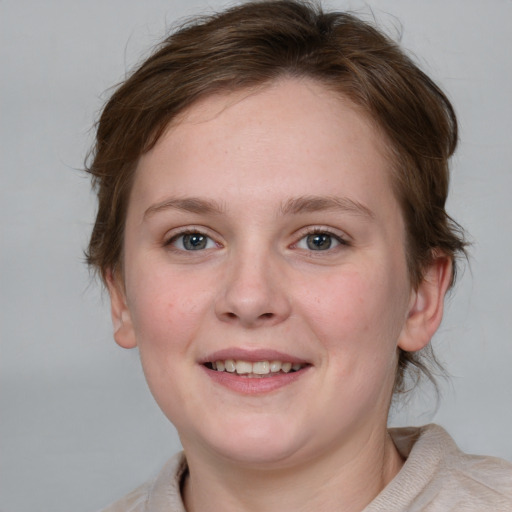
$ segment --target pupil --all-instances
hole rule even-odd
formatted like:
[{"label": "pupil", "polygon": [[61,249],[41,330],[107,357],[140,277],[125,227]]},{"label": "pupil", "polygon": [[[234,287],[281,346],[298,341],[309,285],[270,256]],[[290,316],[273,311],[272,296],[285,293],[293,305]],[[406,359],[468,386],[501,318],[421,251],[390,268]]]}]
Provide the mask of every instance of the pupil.
[{"label": "pupil", "polygon": [[204,249],[207,243],[207,239],[204,235],[198,234],[188,234],[184,235],[183,242],[184,247],[188,250],[195,250]]},{"label": "pupil", "polygon": [[327,234],[314,234],[307,237],[307,244],[309,249],[314,250],[325,250],[330,248],[331,244],[331,236]]}]

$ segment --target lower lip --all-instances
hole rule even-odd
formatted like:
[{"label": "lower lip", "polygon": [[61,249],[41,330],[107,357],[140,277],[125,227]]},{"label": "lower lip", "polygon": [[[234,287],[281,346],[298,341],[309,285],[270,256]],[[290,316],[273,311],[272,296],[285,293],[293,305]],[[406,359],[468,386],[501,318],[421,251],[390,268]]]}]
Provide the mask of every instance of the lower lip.
[{"label": "lower lip", "polygon": [[242,394],[252,395],[268,393],[281,388],[299,380],[306,374],[310,367],[309,365],[297,371],[289,373],[282,373],[268,377],[254,378],[248,377],[234,373],[216,371],[210,369],[205,366],[202,366],[207,375],[215,382],[229,389]]}]

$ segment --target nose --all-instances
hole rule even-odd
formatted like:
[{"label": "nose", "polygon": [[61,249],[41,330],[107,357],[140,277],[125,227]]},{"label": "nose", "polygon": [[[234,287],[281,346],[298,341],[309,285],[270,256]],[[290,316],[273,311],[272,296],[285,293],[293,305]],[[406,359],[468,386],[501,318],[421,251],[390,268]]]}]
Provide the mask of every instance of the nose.
[{"label": "nose", "polygon": [[239,325],[248,328],[276,325],[287,319],[291,312],[291,304],[287,292],[285,273],[268,254],[257,255],[253,252],[237,258],[230,258],[225,278],[215,305],[216,315],[221,321]]}]

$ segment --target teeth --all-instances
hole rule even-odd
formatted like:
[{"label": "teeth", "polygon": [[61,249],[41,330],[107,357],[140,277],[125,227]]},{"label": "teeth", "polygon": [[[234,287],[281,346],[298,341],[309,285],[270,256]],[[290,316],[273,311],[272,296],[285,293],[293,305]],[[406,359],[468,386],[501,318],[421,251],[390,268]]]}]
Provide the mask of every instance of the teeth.
[{"label": "teeth", "polygon": [[218,360],[211,363],[211,369],[222,372],[226,371],[230,373],[236,373],[240,375],[255,375],[260,376],[281,373],[288,373],[291,371],[297,371],[306,366],[306,364],[277,361],[259,361],[252,363],[248,361],[240,360],[229,360]]},{"label": "teeth", "polygon": [[285,373],[291,372],[290,371],[292,367],[292,363],[288,362],[284,362],[286,363],[282,363],[281,370]]},{"label": "teeth", "polygon": [[236,372],[239,374],[247,374],[252,373],[253,367],[253,366],[250,362],[240,361],[236,361]]},{"label": "teeth", "polygon": [[269,374],[270,372],[270,366],[268,361],[265,361],[261,362],[256,362],[252,364],[252,373],[258,374],[260,375]]},{"label": "teeth", "polygon": [[226,360],[224,364],[225,364],[225,369],[227,372],[234,373],[236,369],[235,362],[232,360]]},{"label": "teeth", "polygon": [[282,365],[280,361],[272,361],[270,364],[270,371],[276,373],[274,372],[279,372],[281,369]]}]

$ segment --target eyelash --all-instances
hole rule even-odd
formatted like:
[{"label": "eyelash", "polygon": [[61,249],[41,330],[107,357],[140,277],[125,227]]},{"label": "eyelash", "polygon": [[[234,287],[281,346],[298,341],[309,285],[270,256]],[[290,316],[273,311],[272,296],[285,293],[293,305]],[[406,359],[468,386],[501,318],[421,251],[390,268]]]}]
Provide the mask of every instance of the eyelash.
[{"label": "eyelash", "polygon": [[[163,243],[164,247],[168,247],[180,252],[194,252],[194,249],[188,250],[183,248],[179,248],[173,245],[181,238],[183,238],[189,235],[195,235],[206,238],[207,242],[212,242],[218,247],[219,245],[213,238],[200,229],[190,228],[175,234]],[[200,251],[200,249],[197,250]]]},{"label": "eyelash", "polygon": [[[313,253],[318,252],[318,253],[331,251],[340,246],[351,246],[350,242],[342,236],[331,231],[330,229],[318,227],[314,227],[302,232],[300,238],[290,246],[293,248],[299,248]],[[194,249],[179,248],[174,245],[179,239],[187,236],[188,235],[195,235],[206,238],[207,240],[206,244],[213,242],[217,247],[221,247],[215,240],[201,229],[190,228],[175,234],[165,241],[163,245],[166,247],[170,247],[179,252],[194,252]],[[310,236],[314,236],[315,235],[324,235],[335,241],[338,245],[334,247],[329,246],[325,250],[321,249],[302,248],[298,247],[299,243],[306,239]],[[213,248],[211,247],[205,247],[201,249],[196,249],[200,251]]]},{"label": "eyelash", "polygon": [[318,235],[324,235],[329,237],[333,240],[338,244],[334,247],[329,247],[325,250],[303,249],[313,253],[329,252],[335,249],[340,246],[344,246],[346,247],[351,245],[349,241],[344,237],[337,233],[335,233],[331,230],[327,228],[317,227],[313,227],[315,228],[310,228],[303,232],[299,240],[293,244],[294,247],[298,247],[298,245],[301,241],[306,240],[309,236]]}]

